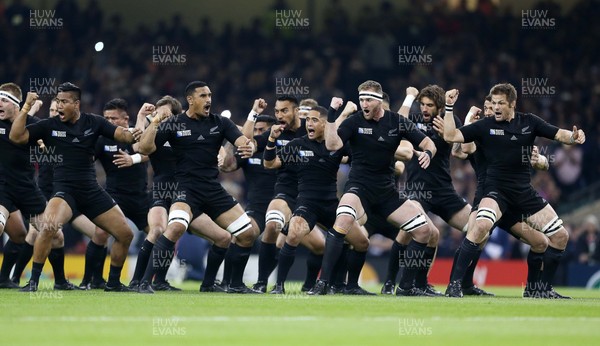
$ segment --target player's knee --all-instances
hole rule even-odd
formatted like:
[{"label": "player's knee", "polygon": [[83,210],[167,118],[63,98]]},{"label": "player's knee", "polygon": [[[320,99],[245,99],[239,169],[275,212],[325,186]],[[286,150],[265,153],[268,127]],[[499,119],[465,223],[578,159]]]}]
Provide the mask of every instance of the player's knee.
[{"label": "player's knee", "polygon": [[368,249],[370,243],[368,238],[364,237],[362,237],[357,240],[358,241],[354,241],[352,245],[355,251],[360,252],[366,252]]},{"label": "player's knee", "polygon": [[400,225],[400,231],[406,232],[411,234],[412,238],[419,242],[424,243],[428,243],[433,231],[426,218],[423,214],[419,213],[407,221]]},{"label": "player's knee", "polygon": [[549,242],[548,238],[544,237],[536,237],[534,241],[530,241],[530,246],[532,251],[537,253],[541,253],[545,252],[549,244]]},{"label": "player's knee", "polygon": [[22,244],[26,241],[27,233],[25,232],[17,232],[14,234],[9,234],[9,237],[12,242],[16,244]]},{"label": "player's knee", "polygon": [[550,236],[548,237],[549,243],[549,245],[555,248],[560,249],[565,249],[569,240],[569,235],[567,231],[564,227],[561,226],[560,229],[555,232]]},{"label": "player's knee", "polygon": [[[562,230],[566,232],[566,230],[564,230],[563,223],[562,219],[561,219],[557,216],[556,216],[548,222],[548,223],[543,226],[541,230],[543,234],[550,238],[551,237],[558,233]],[[567,241],[568,239],[568,234],[567,236]]]},{"label": "player's knee", "polygon": [[148,234],[147,238],[149,242],[155,243],[158,238],[163,234],[165,230],[164,227],[160,226],[158,227],[151,227]]},{"label": "player's knee", "polygon": [[347,205],[340,205],[336,210],[336,218],[335,225],[340,228],[348,230],[351,229],[354,223],[357,219],[357,213],[353,206]]},{"label": "player's knee", "polygon": [[298,246],[302,240],[304,236],[298,229],[290,227],[288,234],[286,238],[286,242],[290,245],[294,246]]},{"label": "player's knee", "polygon": [[278,233],[284,228],[286,220],[284,213],[278,210],[269,210],[265,215],[265,233],[268,232],[273,235]]},{"label": "player's knee", "polygon": [[228,248],[228,247],[231,242],[232,236],[227,232],[219,232],[219,235],[214,240],[214,244],[219,247],[222,248]]},{"label": "player's knee", "polygon": [[489,208],[479,208],[476,215],[475,227],[480,231],[487,233],[497,221],[497,214],[493,209]]}]

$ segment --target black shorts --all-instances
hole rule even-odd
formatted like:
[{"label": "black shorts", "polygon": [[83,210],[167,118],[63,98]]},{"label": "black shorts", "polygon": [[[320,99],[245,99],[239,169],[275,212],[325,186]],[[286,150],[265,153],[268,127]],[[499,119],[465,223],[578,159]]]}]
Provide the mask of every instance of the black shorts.
[{"label": "black shorts", "polygon": [[262,204],[248,204],[246,208],[246,214],[250,217],[255,220],[260,230],[261,234],[265,227],[265,217],[268,205],[269,204],[260,203]]},{"label": "black shorts", "polygon": [[336,217],[336,210],[339,202],[337,199],[331,200],[318,200],[299,198],[292,216],[298,216],[303,218],[308,224],[311,231],[318,222],[327,229],[333,227]]},{"label": "black shorts", "polygon": [[[52,198],[53,192],[52,190],[42,189],[42,192],[44,196],[47,200],[50,200]],[[77,209],[72,209],[72,217],[70,221],[71,221],[82,215]]]},{"label": "black shorts", "polygon": [[[381,215],[385,219],[400,207],[407,199],[399,195],[399,194],[393,186],[387,186],[367,185],[357,181],[348,180],[344,189],[344,193],[351,193],[357,195],[361,201],[361,203],[368,217],[375,213]],[[361,217],[361,215],[357,215],[357,219]]]},{"label": "black shorts", "polygon": [[426,212],[431,212],[439,216],[447,223],[451,218],[468,204],[464,198],[458,195],[454,189],[444,189],[442,190],[434,190],[430,191],[430,198],[412,198],[412,196],[418,197],[418,195],[414,195],[409,192],[407,192],[409,198],[419,202],[425,211]]},{"label": "black shorts", "polygon": [[86,216],[91,220],[113,208],[117,204],[110,195],[96,183],[74,184],[70,183],[54,182],[54,192],[52,198],[60,198],[65,200],[74,213],[77,211]]},{"label": "black shorts", "polygon": [[169,211],[174,199],[180,194],[178,189],[179,185],[177,182],[158,177],[155,177],[152,187],[150,208],[157,207],[162,207]]},{"label": "black shorts", "polygon": [[20,210],[24,219],[28,219],[32,217],[43,213],[45,209],[47,201],[42,192],[37,186],[21,187],[12,186],[6,184],[0,188],[0,205],[4,206],[8,211],[10,213]]},{"label": "black shorts", "polygon": [[200,183],[180,184],[178,195],[174,198],[173,203],[181,202],[186,204],[191,208],[192,214],[192,221],[203,213],[205,213],[213,220],[239,203],[223,188],[221,184],[217,183]]},{"label": "black shorts", "polygon": [[523,221],[522,215],[513,211],[512,209],[507,209],[503,214],[500,220],[495,225],[508,233],[517,239],[521,238],[515,234],[511,229],[514,225]]},{"label": "black shorts", "polygon": [[147,193],[140,195],[127,195],[109,192],[109,193],[122,210],[125,216],[133,222],[140,231],[144,231],[148,224],[147,218],[150,204],[149,196]]},{"label": "black shorts", "polygon": [[527,217],[536,213],[545,207],[549,203],[544,199],[530,186],[525,189],[500,188],[492,184],[485,187],[483,196],[485,197],[494,199],[503,215],[509,208],[518,215],[522,215]]},{"label": "black shorts", "polygon": [[471,208],[471,212],[476,211],[478,208],[480,202],[483,197],[483,185],[478,183],[477,186],[475,193],[473,202]]},{"label": "black shorts", "polygon": [[390,224],[383,216],[376,214],[367,217],[367,222],[365,223],[365,227],[367,230],[370,238],[373,234],[379,234],[385,237],[394,240],[397,236],[400,229]]},{"label": "black shorts", "polygon": [[284,193],[278,193],[272,198],[275,199],[280,199],[285,201],[290,209],[291,210],[293,211],[295,208],[297,202],[296,195],[291,195]]}]

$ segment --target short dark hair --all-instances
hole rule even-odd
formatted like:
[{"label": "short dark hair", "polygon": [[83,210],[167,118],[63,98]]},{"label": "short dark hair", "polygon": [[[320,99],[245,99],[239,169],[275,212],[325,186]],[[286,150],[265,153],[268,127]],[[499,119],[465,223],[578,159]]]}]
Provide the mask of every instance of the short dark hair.
[{"label": "short dark hair", "polygon": [[128,103],[124,99],[118,98],[116,98],[109,101],[105,104],[103,108],[103,112],[109,110],[121,110],[127,113],[128,109]]},{"label": "short dark hair", "polygon": [[282,95],[277,98],[277,101],[289,101],[289,102],[294,104],[295,107],[298,107],[299,103],[298,99],[295,97],[291,95]]},{"label": "short dark hair", "polygon": [[269,124],[273,124],[276,122],[276,118],[272,116],[268,115],[260,115],[256,118],[256,122],[265,122]]},{"label": "short dark hair", "polygon": [[327,117],[328,115],[328,109],[327,109],[322,106],[316,106],[311,109],[311,111],[315,111],[319,112],[319,116],[322,118],[323,117]]},{"label": "short dark hair", "polygon": [[208,86],[208,84],[202,81],[193,81],[188,84],[185,89],[185,95],[186,97],[191,96],[194,92],[196,88],[200,88]]},{"label": "short dark hair", "polygon": [[81,89],[77,86],[74,84],[70,82],[66,82],[59,85],[57,90],[59,91],[57,92],[68,92],[74,94],[75,98],[75,102],[76,101],[81,99]]},{"label": "short dark hair", "polygon": [[175,115],[182,113],[183,109],[181,104],[178,100],[173,97],[169,95],[166,95],[156,102],[156,108],[160,107],[164,105],[170,105],[172,114]]},{"label": "short dark hair", "polygon": [[417,97],[417,101],[420,102],[423,97],[426,97],[432,100],[439,112],[444,108],[445,104],[445,91],[440,86],[436,85],[428,85],[420,91]]},{"label": "short dark hair", "polygon": [[492,87],[490,91],[490,95],[506,95],[508,102],[511,103],[517,100],[517,93],[515,88],[512,84],[508,83],[500,83]]},{"label": "short dark hair", "polygon": [[485,101],[487,101],[491,102],[491,97],[492,99],[491,94],[489,94],[485,97]]}]

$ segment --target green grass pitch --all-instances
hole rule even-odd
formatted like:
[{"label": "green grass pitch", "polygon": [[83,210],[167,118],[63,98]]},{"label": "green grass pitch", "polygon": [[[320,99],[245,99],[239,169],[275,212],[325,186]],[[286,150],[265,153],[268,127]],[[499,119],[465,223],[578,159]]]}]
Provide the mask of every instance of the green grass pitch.
[{"label": "green grass pitch", "polygon": [[[341,295],[312,297],[299,293],[300,283],[288,283],[286,296],[198,293],[199,283],[183,283],[184,292],[145,295],[134,293],[106,293],[98,290],[62,292],[52,290],[51,281],[44,281],[37,293],[22,293],[11,290],[0,290],[0,305],[2,309],[0,320],[2,345],[250,345],[506,345],[600,345],[600,291],[562,288],[557,289],[560,293],[573,296],[573,300],[536,300],[520,298],[521,288],[485,287],[498,295],[490,298],[401,298],[394,296],[359,297]],[[370,285],[369,290],[377,293],[381,287]]]}]

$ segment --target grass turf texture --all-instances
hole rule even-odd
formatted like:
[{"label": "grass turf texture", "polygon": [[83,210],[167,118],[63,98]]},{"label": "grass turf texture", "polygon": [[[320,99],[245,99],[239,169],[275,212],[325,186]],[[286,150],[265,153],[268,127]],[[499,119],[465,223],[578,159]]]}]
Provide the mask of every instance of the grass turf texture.
[{"label": "grass turf texture", "polygon": [[[106,293],[100,290],[84,291],[53,291],[51,281],[42,281],[40,291],[33,293],[23,293],[12,290],[0,290],[0,304],[2,311],[0,318],[2,345],[175,345],[192,344],[215,345],[445,345],[597,345],[600,338],[600,291],[559,288],[560,293],[573,296],[573,300],[520,299],[521,288],[485,287],[498,295],[490,298],[413,298],[390,296],[364,297],[343,295],[311,297],[299,292],[300,283],[288,283],[286,296],[198,293],[199,283],[183,283],[184,291],[171,293],[157,292],[153,296],[134,293]],[[381,287],[371,286],[369,290],[377,293]]]}]

